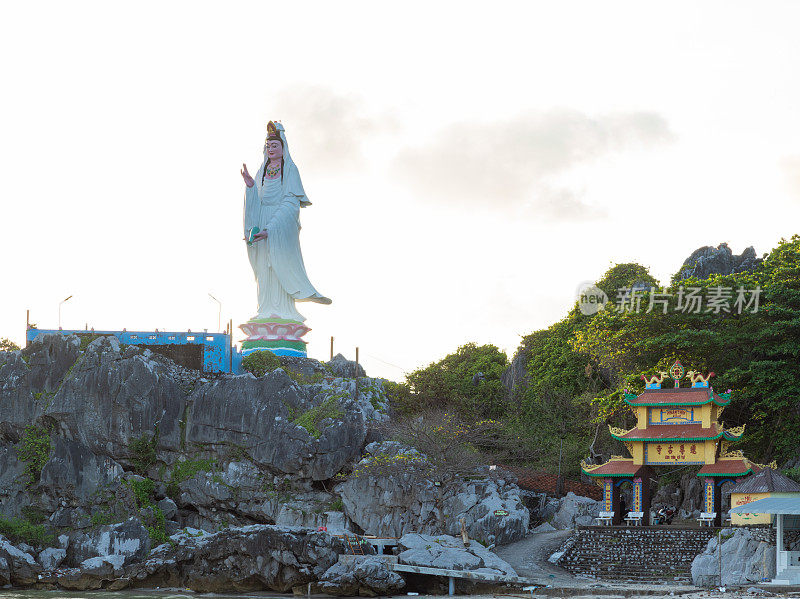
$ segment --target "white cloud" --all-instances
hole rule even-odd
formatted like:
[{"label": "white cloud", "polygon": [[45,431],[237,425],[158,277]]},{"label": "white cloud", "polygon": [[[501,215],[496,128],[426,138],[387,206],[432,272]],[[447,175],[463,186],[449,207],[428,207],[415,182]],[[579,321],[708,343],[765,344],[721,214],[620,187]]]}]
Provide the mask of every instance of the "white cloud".
[{"label": "white cloud", "polygon": [[550,220],[571,220],[602,216],[603,211],[588,205],[582,199],[582,193],[555,180],[575,167],[591,163],[609,154],[669,142],[673,137],[665,118],[653,112],[630,112],[593,117],[579,111],[562,109],[546,112],[535,112],[493,122],[459,122],[439,131],[427,142],[400,150],[393,164],[393,175],[434,201],[513,210],[523,206]]},{"label": "white cloud", "polygon": [[789,190],[795,198],[796,200],[800,201],[800,156],[793,156],[795,157],[784,158],[781,165],[785,179],[785,182]]},{"label": "white cloud", "polygon": [[285,123],[287,127],[287,139],[291,149],[302,148],[303,162],[322,169],[354,168],[364,159],[364,144],[372,137],[380,133],[393,130],[395,122],[391,116],[370,111],[360,94],[337,92],[324,86],[298,84],[280,91],[274,102],[275,118]]}]

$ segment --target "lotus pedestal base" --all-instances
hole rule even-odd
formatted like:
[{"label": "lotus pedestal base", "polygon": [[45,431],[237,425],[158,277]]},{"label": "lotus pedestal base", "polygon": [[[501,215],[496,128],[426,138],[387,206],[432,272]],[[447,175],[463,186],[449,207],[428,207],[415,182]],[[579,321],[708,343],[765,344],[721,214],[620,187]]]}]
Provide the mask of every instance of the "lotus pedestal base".
[{"label": "lotus pedestal base", "polygon": [[255,351],[267,350],[279,356],[293,356],[306,357],[306,342],[301,339],[310,329],[301,322],[281,319],[253,321],[240,325],[240,329],[248,336],[242,343],[242,355],[246,355]]}]

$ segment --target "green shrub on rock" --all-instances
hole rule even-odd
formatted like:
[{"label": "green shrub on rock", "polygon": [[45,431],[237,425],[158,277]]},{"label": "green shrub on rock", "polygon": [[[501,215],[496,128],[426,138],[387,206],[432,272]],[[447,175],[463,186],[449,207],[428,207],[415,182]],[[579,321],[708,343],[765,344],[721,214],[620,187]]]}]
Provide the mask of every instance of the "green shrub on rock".
[{"label": "green shrub on rock", "polygon": [[338,419],[344,417],[344,412],[339,405],[340,396],[332,396],[319,405],[307,411],[294,420],[293,423],[306,429],[313,438],[319,439],[322,433],[319,429],[319,425],[325,418]]},{"label": "green shrub on rock", "polygon": [[14,544],[22,542],[38,547],[44,547],[52,545],[55,540],[55,536],[48,531],[43,524],[34,524],[26,519],[20,518],[7,518],[0,515],[0,534],[8,538]]},{"label": "green shrub on rock", "polygon": [[156,449],[158,441],[158,428],[152,437],[145,434],[136,439],[132,439],[129,444],[131,456],[131,462],[138,474],[145,475],[150,467],[157,462]]},{"label": "green shrub on rock", "polygon": [[49,432],[44,428],[33,426],[28,426],[25,430],[24,434],[17,447],[18,458],[26,464],[26,473],[29,478],[29,484],[33,485],[39,481],[42,469],[47,462],[52,448],[50,436]]},{"label": "green shrub on rock", "polygon": [[242,369],[251,373],[256,377],[260,377],[267,373],[277,368],[281,367],[280,358],[270,351],[264,350],[253,352],[244,357],[242,361]]}]

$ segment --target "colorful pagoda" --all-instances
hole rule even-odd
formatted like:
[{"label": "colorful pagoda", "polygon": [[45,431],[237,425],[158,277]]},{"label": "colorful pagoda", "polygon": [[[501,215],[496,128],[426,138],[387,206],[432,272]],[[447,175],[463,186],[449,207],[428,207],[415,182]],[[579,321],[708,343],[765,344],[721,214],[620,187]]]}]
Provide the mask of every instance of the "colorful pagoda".
[{"label": "colorful pagoda", "polygon": [[620,507],[620,486],[626,481],[631,481],[633,490],[633,503],[629,511],[642,515],[642,522],[647,525],[650,508],[649,480],[652,475],[651,467],[681,465],[701,465],[698,476],[704,479],[705,513],[714,515],[715,522],[719,524],[721,513],[721,486],[727,482],[734,481],[759,470],[759,466],[746,459],[740,451],[728,451],[728,443],[741,439],[745,426],[728,429],[718,420],[731,399],[731,391],[717,394],[708,383],[714,372],[705,376],[693,370],[685,374],[691,381],[691,387],[680,387],[680,380],[685,376],[681,362],[675,362],[669,373],[674,381],[674,387],[660,388],[667,375],[666,371],[646,380],[646,389],[639,396],[625,392],[624,402],[635,412],[637,422],[634,428],[627,430],[609,427],[612,436],[624,443],[631,457],[614,456],[602,465],[581,464],[584,473],[602,483],[606,513],[614,513],[612,523],[620,524],[623,516]]}]

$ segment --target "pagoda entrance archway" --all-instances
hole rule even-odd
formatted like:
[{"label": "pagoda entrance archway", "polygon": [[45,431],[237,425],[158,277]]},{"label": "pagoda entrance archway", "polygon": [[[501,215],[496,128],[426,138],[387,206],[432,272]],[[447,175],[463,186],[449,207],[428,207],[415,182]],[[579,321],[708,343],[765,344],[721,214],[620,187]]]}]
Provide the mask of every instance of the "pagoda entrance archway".
[{"label": "pagoda entrance archway", "polygon": [[[693,370],[686,373],[680,362],[676,360],[669,372],[675,386],[661,388],[668,373],[660,371],[652,377],[642,376],[646,383],[644,391],[637,395],[624,391],[623,400],[636,415],[636,425],[628,430],[609,425],[610,436],[624,444],[631,457],[613,456],[606,463],[596,464],[581,463],[582,470],[586,475],[603,481],[606,512],[614,512],[612,521],[618,525],[625,517],[620,508],[618,491],[621,479],[630,480],[634,488],[634,499],[630,511],[642,514],[642,524],[649,520],[650,498],[649,472],[652,467],[701,466],[697,474],[703,481],[704,504],[702,523],[711,523],[712,518],[718,526],[722,515],[722,486],[749,474],[759,466],[750,462],[740,451],[728,450],[728,444],[739,440],[744,432],[744,425],[728,428],[720,420],[720,416],[731,401],[731,389],[723,393],[716,393],[708,381],[715,373],[704,374]],[[690,378],[691,387],[680,386],[685,373]]]},{"label": "pagoda entrance archway", "polygon": [[723,498],[723,486],[729,484],[734,485],[744,477],[705,477],[704,482],[704,511],[708,513],[715,513],[714,526],[721,526],[723,512],[729,510],[730,506],[728,498],[727,505],[724,505]]},{"label": "pagoda entrance archway", "polygon": [[[650,502],[651,498],[650,485],[651,469],[639,467],[633,476],[621,476],[605,477],[603,481],[604,498],[604,508],[606,512],[613,512],[612,523],[616,525],[622,524],[627,513],[642,513],[641,525],[648,525],[650,520]],[[623,502],[622,490],[627,483],[631,491],[631,502]]]}]

